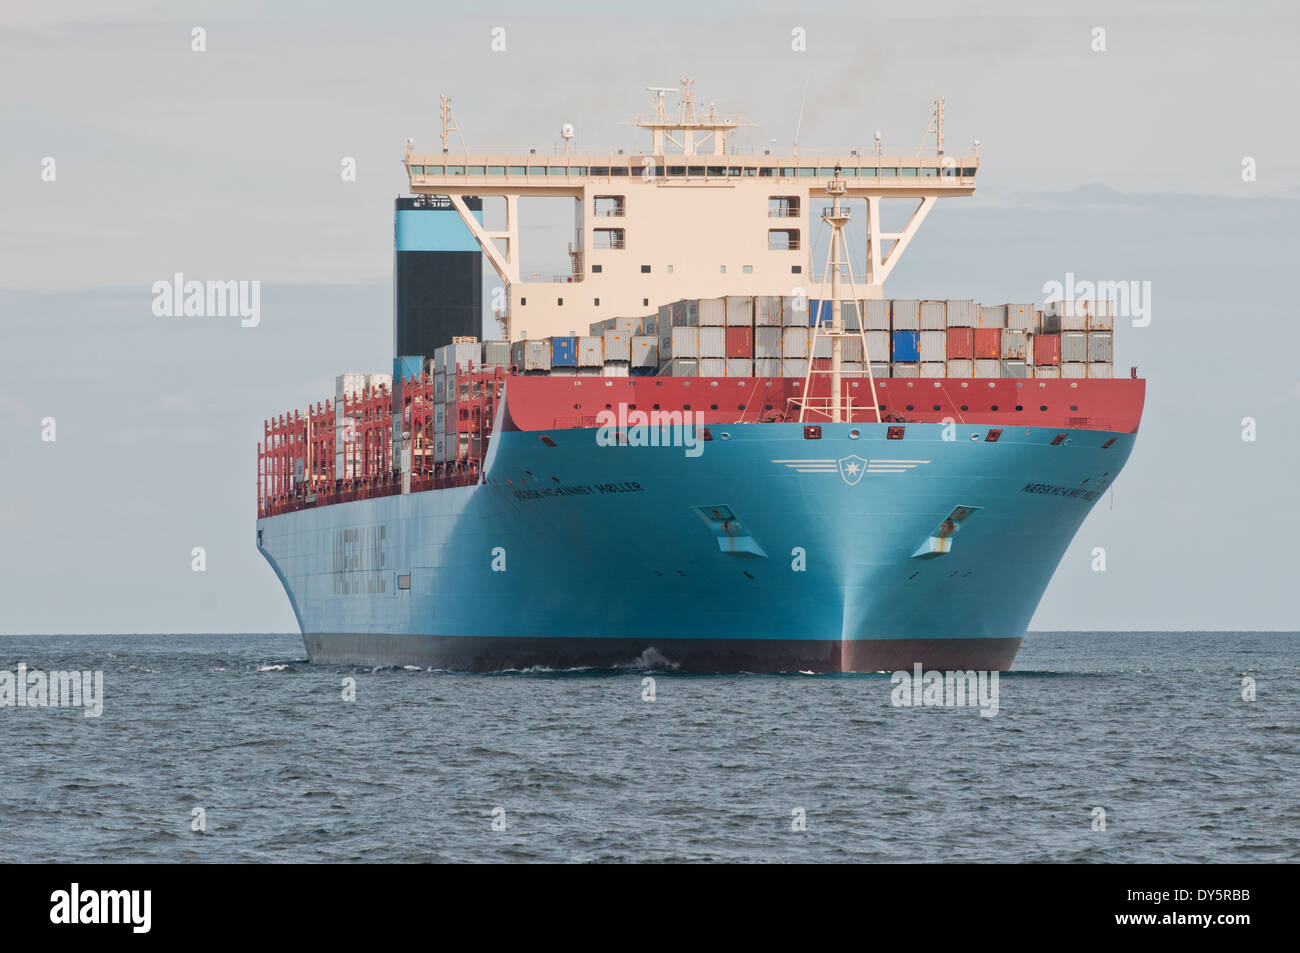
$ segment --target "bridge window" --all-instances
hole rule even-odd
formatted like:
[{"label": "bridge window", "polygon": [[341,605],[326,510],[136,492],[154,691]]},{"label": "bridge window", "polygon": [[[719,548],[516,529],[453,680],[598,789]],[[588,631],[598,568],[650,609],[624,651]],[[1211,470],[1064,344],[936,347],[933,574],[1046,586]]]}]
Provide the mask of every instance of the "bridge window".
[{"label": "bridge window", "polygon": [[800,236],[799,229],[769,229],[769,250],[780,251],[798,251],[800,246]]}]

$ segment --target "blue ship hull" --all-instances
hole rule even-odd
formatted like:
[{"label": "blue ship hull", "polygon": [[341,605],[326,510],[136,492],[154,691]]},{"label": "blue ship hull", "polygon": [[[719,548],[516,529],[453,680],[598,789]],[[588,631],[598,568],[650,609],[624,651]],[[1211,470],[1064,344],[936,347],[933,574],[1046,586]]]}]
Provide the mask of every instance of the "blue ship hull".
[{"label": "blue ship hull", "polygon": [[1122,470],[1135,435],[1091,430],[1007,428],[992,442],[987,427],[908,423],[904,440],[888,439],[886,424],[821,425],[821,439],[806,439],[800,424],[766,423],[715,427],[698,457],[682,446],[600,446],[595,428],[535,432],[513,431],[494,435],[481,485],[339,503],[258,520],[258,546],[286,588],[312,661],[332,664],[409,665],[461,670],[665,665],[688,671],[876,671],[913,667],[1007,670],[1057,564],[1087,514]]}]

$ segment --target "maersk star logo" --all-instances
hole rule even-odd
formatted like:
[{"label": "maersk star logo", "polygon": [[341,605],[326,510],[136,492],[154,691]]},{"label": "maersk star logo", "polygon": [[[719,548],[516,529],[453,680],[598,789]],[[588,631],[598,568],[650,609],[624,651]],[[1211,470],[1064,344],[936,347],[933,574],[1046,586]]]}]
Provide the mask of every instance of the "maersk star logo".
[{"label": "maersk star logo", "polygon": [[859,482],[866,471],[868,460],[856,455],[851,455],[837,461],[840,475],[848,485],[852,486]]}]

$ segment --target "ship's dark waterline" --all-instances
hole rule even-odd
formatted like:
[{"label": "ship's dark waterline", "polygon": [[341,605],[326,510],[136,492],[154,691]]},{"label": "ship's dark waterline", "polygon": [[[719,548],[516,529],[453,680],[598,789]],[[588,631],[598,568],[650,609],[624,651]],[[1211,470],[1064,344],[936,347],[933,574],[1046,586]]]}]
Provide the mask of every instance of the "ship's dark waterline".
[{"label": "ship's dark waterline", "polygon": [[[311,665],[297,636],[89,636],[0,638],[0,669],[103,670],[105,699],[102,717],[46,708],[0,708],[0,815],[9,834],[0,844],[4,861],[646,861],[1294,861],[1300,858],[1300,635],[1292,633],[1055,633],[1029,635],[1000,687],[998,715],[981,718],[978,709],[895,708],[888,676],[696,676],[638,670],[469,674]],[[206,811],[207,834],[191,831],[195,807]],[[1241,699],[1245,676],[1255,678],[1256,701]],[[345,678],[355,679],[356,702],[340,699]],[[1106,830],[1093,831],[1095,807],[1105,810]],[[806,832],[790,830],[797,809],[806,815]],[[505,830],[493,830],[493,808],[504,809]],[[654,702],[644,700],[645,677],[654,678]]]}]

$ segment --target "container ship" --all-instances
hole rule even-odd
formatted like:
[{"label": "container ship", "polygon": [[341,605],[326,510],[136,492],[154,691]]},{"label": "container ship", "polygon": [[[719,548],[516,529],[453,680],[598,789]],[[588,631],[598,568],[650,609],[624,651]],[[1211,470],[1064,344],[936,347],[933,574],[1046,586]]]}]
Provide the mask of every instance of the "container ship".
[{"label": "container ship", "polygon": [[[1080,524],[1123,469],[1140,425],[1145,381],[1113,373],[1113,301],[1006,302],[885,298],[883,285],[938,198],[972,195],[980,157],[944,154],[942,99],[935,104],[933,154],[886,157],[881,146],[829,155],[734,149],[731,136],[745,121],[697,105],[686,80],[672,109],[654,88],[654,108],[634,121],[648,136],[646,152],[580,152],[567,125],[552,150],[470,152],[444,96],[441,151],[403,156],[411,194],[396,200],[393,372],[339,375],[333,397],[266,421],[259,451],[256,545],[285,587],[312,662],[478,671],[652,665],[697,672],[866,672],[912,668],[1007,670],[1043,593]],[[534,275],[521,270],[519,198],[569,202],[575,221],[565,274]],[[482,340],[484,261],[502,282],[489,304],[500,338]],[[864,272],[854,275],[852,240],[865,224]],[[883,228],[881,211],[898,207],[901,230]]]}]

